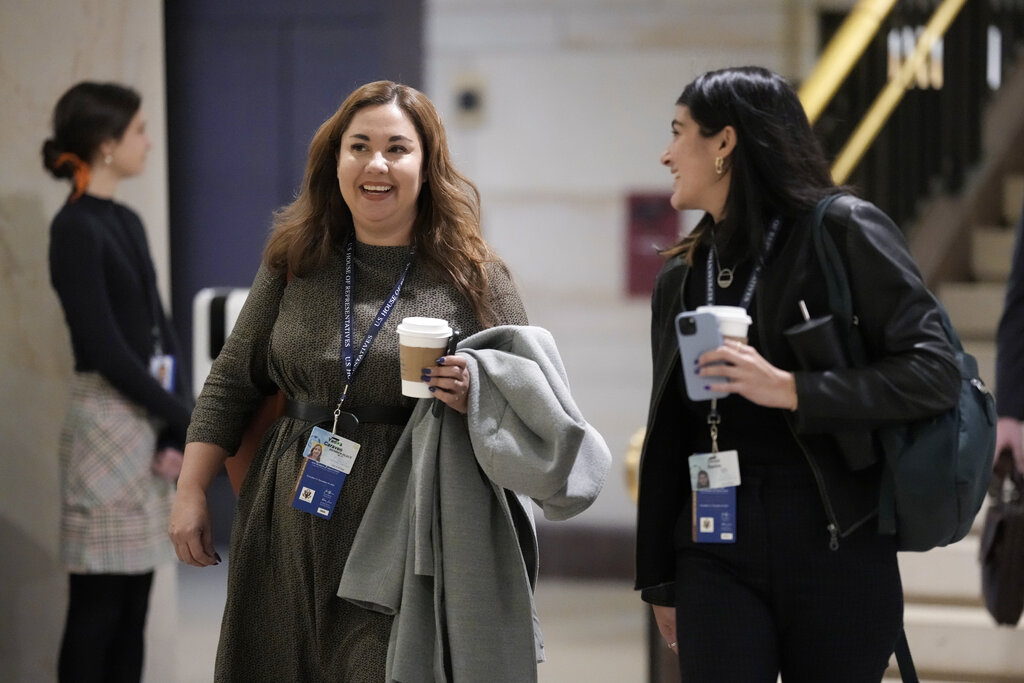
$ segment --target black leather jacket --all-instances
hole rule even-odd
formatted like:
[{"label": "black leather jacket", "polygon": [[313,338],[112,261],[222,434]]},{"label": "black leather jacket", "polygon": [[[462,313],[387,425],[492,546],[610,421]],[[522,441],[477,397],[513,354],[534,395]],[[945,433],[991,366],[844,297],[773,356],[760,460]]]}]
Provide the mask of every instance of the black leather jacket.
[{"label": "black leather jacket", "polygon": [[[833,433],[857,430],[864,434],[880,426],[935,415],[955,405],[959,389],[959,372],[932,297],[926,290],[901,232],[883,212],[867,201],[845,196],[832,204],[824,221],[846,263],[855,313],[870,362],[866,367],[814,372],[801,371],[782,331],[802,320],[798,304],[803,299],[813,316],[828,313],[827,290],[809,232],[810,215],[785,227],[758,283],[751,311],[762,355],[775,366],[795,373],[799,409],[786,418],[814,474],[827,517],[833,545],[877,514],[881,464],[853,472],[838,454]],[[639,475],[636,587],[644,590],[643,599],[656,604],[673,605],[671,588],[676,576],[673,531],[681,506],[688,503],[688,475],[673,417],[681,414],[683,396],[670,380],[680,357],[673,322],[682,305],[681,292],[690,268],[678,256],[668,260],[658,275],[652,300],[653,389]]]}]

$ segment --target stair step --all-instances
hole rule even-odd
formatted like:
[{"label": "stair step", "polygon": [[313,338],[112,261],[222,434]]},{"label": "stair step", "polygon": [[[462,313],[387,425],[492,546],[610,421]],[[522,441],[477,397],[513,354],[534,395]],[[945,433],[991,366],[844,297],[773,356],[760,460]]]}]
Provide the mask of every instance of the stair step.
[{"label": "stair step", "polygon": [[905,599],[909,603],[950,604],[982,606],[980,566],[977,559],[979,540],[977,535],[971,534],[957,543],[944,547],[936,548],[924,553],[907,552],[899,553],[899,563]]},{"label": "stair step", "polygon": [[981,281],[1005,283],[1010,274],[1015,235],[1014,230],[1004,226],[975,226],[971,233],[971,271],[975,278]]},{"label": "stair step", "polygon": [[1001,283],[982,282],[978,283],[952,282],[941,285],[937,294],[947,310],[954,326],[962,338],[989,340],[994,339],[996,330],[1003,306],[1005,293],[1005,284]]},{"label": "stair step", "polygon": [[[985,681],[997,683],[1024,680],[1024,623],[1016,628],[996,626],[985,608],[907,604],[904,613],[905,628],[916,668],[923,679],[947,681]],[[888,675],[892,677],[896,669],[894,658]]]},{"label": "stair step", "polygon": [[1016,225],[1022,210],[1022,199],[1024,199],[1024,173],[1009,173],[1004,177],[1003,192],[1003,217],[1007,224],[1012,226]]}]

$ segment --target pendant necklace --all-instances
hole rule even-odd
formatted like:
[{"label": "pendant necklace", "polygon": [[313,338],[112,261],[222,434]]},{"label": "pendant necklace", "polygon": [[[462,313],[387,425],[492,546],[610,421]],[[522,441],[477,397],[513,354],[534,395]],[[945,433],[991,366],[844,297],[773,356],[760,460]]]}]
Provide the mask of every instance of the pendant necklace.
[{"label": "pendant necklace", "polygon": [[733,283],[734,275],[732,268],[722,268],[719,262],[717,251],[714,229],[712,227],[711,234],[711,249],[717,271],[716,282],[721,289],[726,289]]}]

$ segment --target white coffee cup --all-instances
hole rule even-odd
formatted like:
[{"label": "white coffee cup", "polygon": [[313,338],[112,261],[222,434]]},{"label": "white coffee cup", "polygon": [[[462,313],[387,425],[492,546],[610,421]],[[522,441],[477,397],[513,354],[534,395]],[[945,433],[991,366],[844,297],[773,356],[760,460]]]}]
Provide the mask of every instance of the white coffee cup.
[{"label": "white coffee cup", "polygon": [[715,315],[719,325],[720,331],[724,339],[732,339],[744,343],[748,343],[748,329],[753,320],[744,308],[735,306],[711,305],[697,307],[697,312],[709,312]]},{"label": "white coffee cup", "polygon": [[453,330],[445,319],[422,317],[405,317],[397,327],[399,341],[400,363],[403,395],[418,398],[429,398],[433,396],[428,387],[421,379],[422,369],[436,366],[436,359],[445,354]]}]

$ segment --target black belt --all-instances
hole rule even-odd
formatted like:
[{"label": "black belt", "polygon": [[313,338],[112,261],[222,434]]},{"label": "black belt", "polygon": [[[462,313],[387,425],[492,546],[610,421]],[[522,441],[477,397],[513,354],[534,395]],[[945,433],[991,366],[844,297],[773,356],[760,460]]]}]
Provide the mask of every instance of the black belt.
[{"label": "black belt", "polygon": [[[398,425],[405,426],[413,412],[413,407],[372,405],[353,407],[341,412],[339,416],[339,426],[343,425],[350,430],[360,423],[376,423]],[[335,407],[307,403],[287,398],[283,415],[293,418],[317,424],[334,420]]]},{"label": "black belt", "polygon": [[[343,434],[351,433],[361,422],[391,424],[404,426],[411,416],[413,409],[399,406],[360,406],[339,413],[337,424],[338,431]],[[294,433],[277,451],[275,457],[279,457],[318,425],[330,422],[333,426],[335,408],[286,399],[284,411],[284,416],[304,421],[308,424]]]}]

